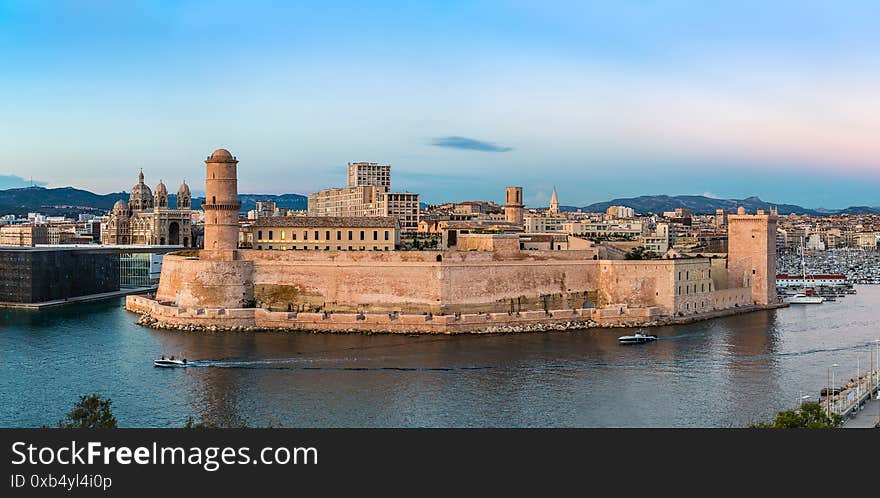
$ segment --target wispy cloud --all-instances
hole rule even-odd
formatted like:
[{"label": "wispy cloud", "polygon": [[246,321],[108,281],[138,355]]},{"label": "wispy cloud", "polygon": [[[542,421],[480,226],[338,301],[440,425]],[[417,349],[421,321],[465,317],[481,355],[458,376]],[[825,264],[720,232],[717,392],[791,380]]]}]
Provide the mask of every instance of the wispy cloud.
[{"label": "wispy cloud", "polygon": [[487,152],[507,152],[513,150],[513,147],[500,146],[493,143],[460,136],[448,136],[433,139],[432,145],[440,147]]}]

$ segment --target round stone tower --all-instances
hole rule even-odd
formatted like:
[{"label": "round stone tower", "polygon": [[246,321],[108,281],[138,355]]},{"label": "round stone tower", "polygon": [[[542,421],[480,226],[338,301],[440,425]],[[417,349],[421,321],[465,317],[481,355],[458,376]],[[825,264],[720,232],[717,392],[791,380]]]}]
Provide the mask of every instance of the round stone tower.
[{"label": "round stone tower", "polygon": [[206,160],[206,199],[202,206],[205,214],[204,247],[211,259],[234,259],[238,241],[238,222],[240,207],[237,197],[237,160],[228,150],[220,148],[214,151]]},{"label": "round stone tower", "polygon": [[[164,257],[156,300],[185,308],[214,308],[231,309],[252,307],[254,303],[254,270],[252,261],[239,258],[237,253],[239,206],[237,198],[237,161],[226,149],[217,149],[206,159],[206,200],[202,205],[205,215],[204,250],[200,251],[199,258],[181,254],[169,254]],[[183,199],[185,207],[189,208],[189,187],[184,184],[179,189],[179,202]]]}]

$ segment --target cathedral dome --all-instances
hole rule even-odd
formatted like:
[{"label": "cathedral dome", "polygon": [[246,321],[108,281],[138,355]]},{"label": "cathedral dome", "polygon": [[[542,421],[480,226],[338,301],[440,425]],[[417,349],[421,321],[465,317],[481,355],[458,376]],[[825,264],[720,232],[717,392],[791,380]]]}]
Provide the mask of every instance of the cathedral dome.
[{"label": "cathedral dome", "polygon": [[144,177],[142,171],[139,174],[139,182],[133,186],[130,194],[129,203],[132,210],[140,210],[150,208],[153,206],[153,194],[151,190],[144,182]]},{"label": "cathedral dome", "polygon": [[112,210],[113,214],[120,215],[127,215],[128,206],[124,200],[120,198],[114,205]]},{"label": "cathedral dome", "polygon": [[187,185],[185,181],[180,185],[178,192],[178,196],[180,196],[187,195],[187,196],[191,195],[190,192],[189,186]]},{"label": "cathedral dome", "polygon": [[155,188],[155,194],[158,195],[167,195],[168,192],[164,182],[160,181]]},{"label": "cathedral dome", "polygon": [[235,159],[232,155],[227,149],[219,148],[214,151],[209,158],[210,161],[232,161]]}]

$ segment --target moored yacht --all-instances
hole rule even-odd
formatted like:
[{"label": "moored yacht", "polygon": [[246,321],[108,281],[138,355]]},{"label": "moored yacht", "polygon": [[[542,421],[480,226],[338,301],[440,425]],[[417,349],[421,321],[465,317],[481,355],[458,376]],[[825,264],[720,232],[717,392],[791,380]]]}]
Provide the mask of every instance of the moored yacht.
[{"label": "moored yacht", "polygon": [[821,296],[817,295],[810,295],[803,293],[798,293],[784,298],[784,302],[791,304],[819,304],[823,303],[825,299]]}]

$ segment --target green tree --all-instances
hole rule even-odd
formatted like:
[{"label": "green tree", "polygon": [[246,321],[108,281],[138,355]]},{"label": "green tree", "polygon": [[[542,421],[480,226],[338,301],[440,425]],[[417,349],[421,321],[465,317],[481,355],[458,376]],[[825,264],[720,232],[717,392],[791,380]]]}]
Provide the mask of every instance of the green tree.
[{"label": "green tree", "polygon": [[646,251],[644,247],[640,246],[636,246],[629,251],[625,255],[625,259],[630,260],[642,260],[657,259],[657,254],[651,251]]},{"label": "green tree", "polygon": [[841,426],[843,418],[839,415],[835,414],[828,415],[817,402],[807,402],[802,404],[800,410],[787,410],[779,412],[772,422],[760,422],[748,425],[749,428],[836,428]]},{"label": "green tree", "polygon": [[73,410],[67,414],[66,419],[59,420],[58,425],[59,428],[117,428],[117,422],[111,411],[111,406],[112,402],[110,398],[105,399],[96,394],[82,396],[74,406]]}]

